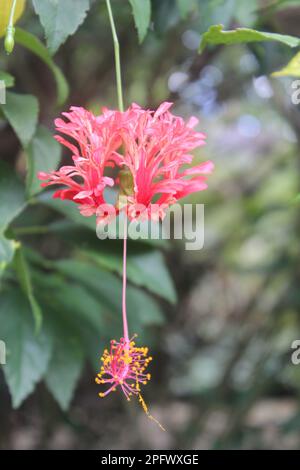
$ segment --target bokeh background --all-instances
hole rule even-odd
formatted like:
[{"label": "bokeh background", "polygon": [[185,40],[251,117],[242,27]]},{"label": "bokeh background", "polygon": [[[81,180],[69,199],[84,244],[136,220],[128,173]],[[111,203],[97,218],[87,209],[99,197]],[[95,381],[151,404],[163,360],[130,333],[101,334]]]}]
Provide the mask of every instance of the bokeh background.
[{"label": "bokeh background", "polygon": [[[0,340],[7,333],[12,340],[14,352],[8,350],[7,363],[0,372],[0,449],[230,449],[297,449],[300,443],[300,367],[291,363],[292,342],[300,338],[299,249],[300,227],[298,195],[300,167],[299,153],[300,123],[299,108],[291,102],[291,78],[271,78],[271,73],[285,65],[295,52],[285,46],[271,42],[209,48],[199,56],[198,51],[201,35],[212,24],[222,23],[227,28],[242,26],[300,36],[300,2],[199,0],[183,18],[175,0],[152,0],[152,26],[142,46],[138,42],[130,7],[127,1],[113,0],[113,6],[120,40],[126,105],[132,102],[154,109],[163,101],[173,101],[175,114],[199,116],[201,130],[207,134],[207,146],[196,154],[196,160],[212,159],[217,167],[209,182],[209,190],[192,196],[184,202],[205,203],[205,247],[200,251],[185,251],[183,241],[129,242],[129,287],[128,302],[131,330],[138,332],[140,344],[149,344],[154,359],[151,365],[152,379],[143,392],[152,412],[168,430],[164,433],[148,420],[136,402],[127,403],[121,394],[113,394],[104,400],[98,399],[94,378],[99,356],[110,338],[120,336],[121,246],[118,241],[100,241],[95,237],[94,220],[82,218],[72,205],[51,200],[49,193],[35,194],[21,213],[11,223],[6,236],[21,243],[22,256],[2,266],[0,312]],[[35,94],[40,104],[40,122],[53,133],[53,119],[70,105],[81,105],[99,113],[101,106],[116,107],[116,96],[112,39],[104,1],[95,1],[83,25],[59,50],[55,57],[70,86],[70,96],[63,106],[57,107],[55,84],[48,68],[33,54],[18,46],[10,57],[6,56],[1,45],[0,67],[16,77],[14,92]],[[3,118],[0,122],[1,161],[24,181],[27,157],[12,129]],[[33,293],[43,315],[42,338],[37,339],[24,284],[24,262],[30,275]],[[44,34],[29,1],[19,25],[44,40]],[[1,206],[9,204],[6,188],[1,194]],[[41,368],[41,377],[30,380],[32,370]],[[7,383],[14,389],[14,409]],[[62,158],[67,161],[70,155],[64,151]],[[37,144],[36,153],[44,152]]]}]

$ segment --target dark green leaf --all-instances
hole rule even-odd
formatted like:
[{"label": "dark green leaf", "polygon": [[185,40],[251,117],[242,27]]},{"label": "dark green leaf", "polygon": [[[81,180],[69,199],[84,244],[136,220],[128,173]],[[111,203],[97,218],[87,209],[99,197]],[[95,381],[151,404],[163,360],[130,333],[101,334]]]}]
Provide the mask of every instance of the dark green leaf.
[{"label": "dark green leaf", "polygon": [[[63,260],[55,263],[56,268],[65,275],[73,279],[91,289],[98,296],[100,303],[113,313],[117,314],[121,319],[122,303],[122,281],[108,272],[102,270],[98,267],[85,262],[73,260]],[[132,286],[128,286],[127,291],[127,305],[128,315],[134,323],[151,324],[159,324],[163,322],[163,315],[157,303],[149,295],[137,288]]]},{"label": "dark green leaf", "polygon": [[61,153],[61,147],[46,128],[40,126],[30,144],[27,151],[28,166],[27,173],[27,195],[31,196],[41,191],[40,182],[37,177],[37,173],[40,171],[48,172],[55,169],[60,161]]},{"label": "dark green leaf", "polygon": [[38,335],[36,334],[29,306],[21,291],[14,287],[8,291],[1,293],[0,302],[0,313],[1,339],[5,341],[6,345],[7,357],[6,364],[3,368],[4,373],[12,398],[13,407],[17,408],[34,389],[37,382],[39,382],[46,372],[51,355],[52,349],[52,337],[47,329],[42,329]]},{"label": "dark green leaf", "polygon": [[57,291],[56,299],[65,310],[73,314],[77,315],[80,321],[84,321],[89,322],[95,331],[101,332],[103,328],[103,307],[94,295],[83,286],[76,284],[65,284],[62,289]]},{"label": "dark green leaf", "polygon": [[236,30],[226,31],[223,30],[223,25],[212,25],[206,33],[203,34],[200,46],[200,53],[204,50],[207,45],[218,45],[223,44],[228,45],[233,44],[254,42],[275,41],[282,43],[291,47],[296,47],[300,45],[300,39],[292,36],[266,32],[257,31],[252,29],[244,28],[237,28]]},{"label": "dark green leaf", "polygon": [[25,205],[25,193],[23,185],[11,169],[3,163],[0,163],[0,202],[1,200],[0,209],[0,233],[4,231],[10,223],[23,209]]},{"label": "dark green leaf", "polygon": [[15,267],[21,287],[28,300],[30,304],[33,316],[35,321],[36,331],[39,332],[41,326],[42,320],[42,312],[40,307],[36,300],[34,295],[30,272],[28,264],[23,252],[22,246],[19,246],[16,252],[14,261]]},{"label": "dark green leaf", "polygon": [[53,353],[45,379],[47,386],[63,410],[67,410],[73,396],[74,390],[82,369],[84,356],[80,340],[76,335],[72,335],[71,331],[56,331]]},{"label": "dark green leaf", "polygon": [[11,92],[6,92],[6,104],[1,106],[3,113],[16,133],[21,142],[25,149],[28,145],[36,130],[39,107],[37,99],[33,96],[16,94]]},{"label": "dark green leaf", "polygon": [[[128,279],[137,285],[145,287],[150,291],[160,296],[173,303],[176,302],[176,292],[171,278],[165,265],[163,255],[158,251],[148,251],[148,252],[136,255],[128,255],[127,260],[127,271]],[[100,252],[90,252],[89,254],[94,261],[102,267],[118,273],[122,276],[122,258],[121,254],[98,250]]]},{"label": "dark green leaf", "polygon": [[90,0],[72,0],[56,1],[50,0],[33,0],[34,8],[40,19],[45,31],[48,47],[51,53],[54,54],[70,35],[74,34],[85,18],[90,5]]},{"label": "dark green leaf", "polygon": [[49,52],[42,42],[38,38],[32,34],[19,28],[16,28],[15,38],[16,42],[29,50],[40,58],[50,69],[54,76],[56,82],[58,99],[57,100],[59,105],[63,104],[66,100],[69,94],[69,87],[67,82],[63,74],[59,68],[54,62]]},{"label": "dark green leaf", "polygon": [[144,40],[148,30],[150,24],[151,16],[151,0],[129,0],[131,5],[135,23],[138,33],[139,41],[140,43]]}]

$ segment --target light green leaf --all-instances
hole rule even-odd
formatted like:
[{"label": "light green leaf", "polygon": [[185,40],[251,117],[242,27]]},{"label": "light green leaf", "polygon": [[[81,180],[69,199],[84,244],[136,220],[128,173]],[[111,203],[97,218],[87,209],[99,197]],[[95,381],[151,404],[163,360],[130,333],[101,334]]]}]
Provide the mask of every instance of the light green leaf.
[{"label": "light green leaf", "polygon": [[0,81],[4,81],[5,83],[6,88],[13,87],[15,82],[15,78],[10,74],[6,72],[0,71]]},{"label": "light green leaf", "polygon": [[39,332],[41,327],[42,319],[42,312],[40,307],[36,300],[34,295],[30,272],[28,264],[23,252],[21,244],[16,251],[15,256],[14,263],[15,267],[21,287],[29,302],[35,322],[36,331]]},{"label": "light green leaf", "polygon": [[58,105],[63,104],[66,100],[69,94],[69,87],[65,77],[60,69],[54,62],[49,52],[42,42],[38,38],[32,34],[20,28],[16,28],[15,38],[16,42],[29,50],[40,58],[50,69],[53,74],[54,78],[56,82],[57,90],[57,99]]},{"label": "light green leaf", "polygon": [[195,9],[196,5],[196,0],[176,0],[178,10],[182,19],[186,19],[189,13]]},{"label": "light green leaf", "polygon": [[[158,251],[148,251],[145,253],[134,255],[128,254],[127,261],[127,275],[129,280],[138,286],[146,287],[149,291],[158,295],[164,298],[172,303],[176,303],[176,292],[172,280],[166,267],[162,254]],[[101,267],[112,271],[122,275],[122,255],[115,252],[101,251],[97,252],[85,252]]]},{"label": "light green leaf", "polygon": [[61,157],[61,146],[56,141],[48,130],[40,125],[27,150],[27,160],[28,164],[27,173],[27,195],[31,196],[41,191],[40,182],[37,177],[37,173],[40,171],[48,172],[56,169]]},{"label": "light green leaf", "polygon": [[132,10],[136,27],[138,32],[139,42],[142,43],[147,33],[150,24],[151,18],[151,0],[129,0],[132,7]]},{"label": "light green leaf", "polygon": [[10,92],[6,92],[6,104],[0,106],[3,112],[3,113],[10,124],[13,128],[21,142],[25,149],[28,145],[36,130],[39,109],[38,100],[34,96],[17,94]]},{"label": "light green leaf", "polygon": [[300,77],[300,52],[298,52],[291,60],[287,65],[280,70],[273,73],[272,72],[272,76],[277,77],[291,76],[292,77]]},{"label": "light green leaf", "polygon": [[300,38],[294,37],[292,36],[266,32],[257,31],[252,29],[244,28],[237,28],[236,30],[226,31],[223,30],[223,25],[212,25],[206,33],[203,34],[200,46],[200,54],[204,50],[207,45],[218,45],[223,44],[228,45],[233,44],[255,42],[272,41],[276,41],[292,47],[296,47],[300,45]]},{"label": "light green leaf", "polygon": [[0,275],[4,270],[9,263],[13,260],[14,253],[17,246],[17,242],[14,240],[10,240],[6,238],[1,234],[0,235]]},{"label": "light green leaf", "polygon": [[73,337],[69,331],[60,331],[55,334],[55,339],[53,353],[45,379],[47,386],[63,410],[66,411],[68,408],[74,393],[74,391],[82,369],[84,356],[80,340],[75,334]]},{"label": "light green leaf", "polygon": [[33,3],[35,11],[38,15],[45,31],[48,47],[51,53],[54,54],[70,35],[74,34],[85,18],[90,6],[90,0],[66,0],[62,1],[54,0],[33,0]]},{"label": "light green leaf", "polygon": [[34,330],[34,326],[29,306],[21,291],[15,287],[7,291],[1,293],[0,300],[0,313],[1,339],[5,341],[7,354],[6,363],[3,369],[4,373],[12,398],[13,408],[19,407],[26,397],[33,392],[36,384],[41,380],[47,369],[52,350],[52,337],[48,330],[44,329],[37,335]]},{"label": "light green leaf", "polygon": [[2,162],[0,162],[0,202],[1,200],[0,209],[0,233],[3,233],[12,220],[22,211],[25,206],[25,193],[24,188],[21,182],[10,168]]}]

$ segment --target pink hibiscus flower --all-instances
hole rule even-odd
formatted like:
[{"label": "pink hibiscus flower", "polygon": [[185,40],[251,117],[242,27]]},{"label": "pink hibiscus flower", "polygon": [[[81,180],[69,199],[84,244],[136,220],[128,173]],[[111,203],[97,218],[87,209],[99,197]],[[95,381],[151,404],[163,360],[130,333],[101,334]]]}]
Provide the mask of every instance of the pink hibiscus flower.
[{"label": "pink hibiscus flower", "polygon": [[[102,207],[105,203],[103,192],[107,186],[113,186],[116,182],[120,184],[120,194],[125,197],[127,210],[129,218],[135,218],[140,215],[147,218],[159,219],[163,217],[167,208],[173,203],[191,193],[207,189],[206,175],[212,172],[214,165],[210,160],[193,167],[186,168],[192,161],[191,151],[205,144],[205,134],[193,130],[199,121],[193,116],[186,124],[183,119],[170,113],[171,103],[165,102],[156,111],[146,110],[134,103],[124,112],[104,109],[102,115],[96,116],[82,108],[72,107],[70,113],[63,113],[67,120],[59,119],[55,121],[57,131],[73,139],[73,143],[59,135],[55,136],[57,140],[72,151],[73,165],[63,166],[57,171],[49,173],[40,172],[38,177],[45,181],[41,186],[62,185],[66,187],[55,192],[53,197],[72,200],[78,204],[81,214],[85,216],[98,215],[98,221],[105,219],[106,215]],[[107,167],[118,166],[120,170],[120,177],[114,179],[103,174]],[[116,214],[121,207],[118,203],[116,207]]]}]

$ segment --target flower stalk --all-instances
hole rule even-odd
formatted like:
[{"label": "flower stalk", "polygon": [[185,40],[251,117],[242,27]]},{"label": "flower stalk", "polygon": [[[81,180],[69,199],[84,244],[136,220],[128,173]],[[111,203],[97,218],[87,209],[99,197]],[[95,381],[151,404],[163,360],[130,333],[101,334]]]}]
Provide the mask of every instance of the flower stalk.
[{"label": "flower stalk", "polygon": [[110,0],[106,0],[107,9],[113,38],[114,50],[115,61],[116,75],[117,90],[118,102],[118,106],[121,112],[125,111],[124,110],[124,106],[122,86],[121,64],[120,61],[120,47],[112,11],[111,4]]},{"label": "flower stalk", "polygon": [[[115,63],[118,105],[120,111],[124,113],[124,102],[123,98],[122,77],[121,71],[120,52],[120,47],[117,33],[110,0],[106,0],[107,9],[112,33],[114,48]],[[126,342],[129,342],[128,322],[127,318],[126,303],[127,272],[127,218],[125,212],[124,222],[123,245],[123,275],[122,298],[122,310],[123,326],[124,338]]]}]

